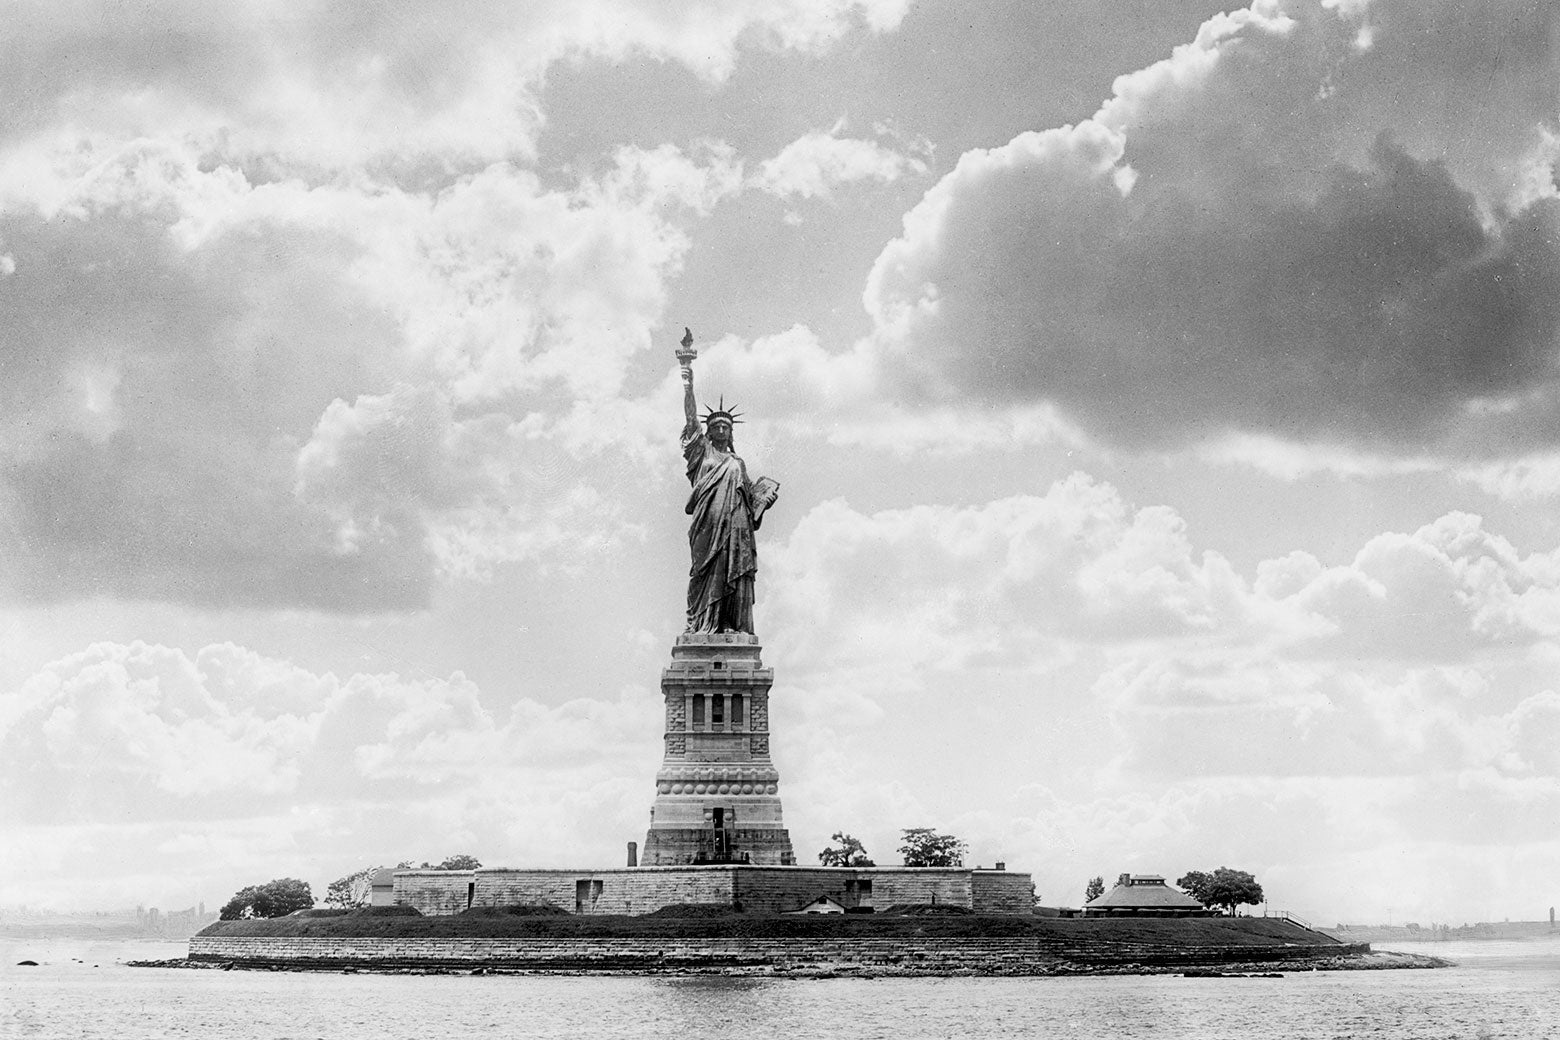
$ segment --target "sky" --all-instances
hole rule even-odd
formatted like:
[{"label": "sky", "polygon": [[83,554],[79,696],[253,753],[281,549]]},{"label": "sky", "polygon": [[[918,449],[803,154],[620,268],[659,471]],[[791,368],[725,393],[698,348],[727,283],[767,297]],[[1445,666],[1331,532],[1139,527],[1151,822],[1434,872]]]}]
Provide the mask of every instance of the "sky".
[{"label": "sky", "polygon": [[1042,902],[1078,906],[1093,875],[1249,869],[1277,908],[1320,922],[1539,920],[1560,900],[1560,70],[1555,9],[1539,0],[1261,0],[1236,11],[1202,0],[678,0],[379,0],[3,0],[0,91],[0,904],[63,908],[218,906],[241,886],[287,876],[325,885],[359,867],[474,853],[486,866],[614,867],[644,834],[662,747],[659,675],[682,623],[687,565],[676,341],[693,329],[697,393],[741,408],[736,450],[782,489],[760,532],[756,628],[775,678],[770,717],[786,821],[803,863],[843,830],[893,864],[902,828],[933,827],[967,841],[969,862],[1032,872]]}]

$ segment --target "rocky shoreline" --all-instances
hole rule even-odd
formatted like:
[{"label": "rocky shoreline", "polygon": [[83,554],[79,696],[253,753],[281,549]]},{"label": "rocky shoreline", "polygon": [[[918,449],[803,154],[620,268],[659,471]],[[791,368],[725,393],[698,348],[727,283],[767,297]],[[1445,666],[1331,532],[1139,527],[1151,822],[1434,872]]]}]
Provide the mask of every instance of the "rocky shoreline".
[{"label": "rocky shoreline", "polygon": [[603,966],[528,966],[502,963],[430,964],[415,965],[374,960],[331,964],[273,960],[198,960],[189,957],[125,962],[132,967],[208,970],[241,970],[356,974],[445,975],[604,975],[671,976],[705,975],[739,977],[819,979],[986,976],[991,977],[1072,977],[1138,975],[1167,975],[1191,978],[1273,978],[1299,972],[1450,968],[1454,962],[1424,954],[1374,952],[1320,955],[1276,962],[1259,960],[1201,965],[1157,963],[1149,956],[1137,962],[1105,964],[1051,960],[1016,966],[1011,961],[954,968],[932,965],[836,963],[783,964],[759,963],[738,965],[714,961],[702,964],[688,958],[655,967],[641,965],[631,968]]}]

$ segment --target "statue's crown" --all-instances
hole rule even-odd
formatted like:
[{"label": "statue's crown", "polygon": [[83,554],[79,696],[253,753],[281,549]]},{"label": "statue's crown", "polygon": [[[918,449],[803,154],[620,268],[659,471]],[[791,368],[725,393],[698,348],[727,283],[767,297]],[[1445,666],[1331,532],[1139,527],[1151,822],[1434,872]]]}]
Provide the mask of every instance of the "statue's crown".
[{"label": "statue's crown", "polygon": [[734,410],[727,410],[722,395],[718,407],[714,409],[706,409],[704,420],[706,426],[719,419],[731,424],[736,424],[745,421],[738,417],[743,414]]}]

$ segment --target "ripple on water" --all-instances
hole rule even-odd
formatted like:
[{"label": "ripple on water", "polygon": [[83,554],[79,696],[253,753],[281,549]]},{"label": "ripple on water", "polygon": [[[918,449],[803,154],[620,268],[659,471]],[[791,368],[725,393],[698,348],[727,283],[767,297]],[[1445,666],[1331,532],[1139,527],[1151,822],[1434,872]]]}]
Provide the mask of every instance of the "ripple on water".
[{"label": "ripple on water", "polygon": [[[774,980],[706,977],[412,976],[131,969],[122,961],[167,957],[168,948],[126,943],[121,949],[7,951],[0,972],[0,1037],[152,1038],[389,1040],[434,1037],[636,1038],[671,1036],[693,1040],[738,1036],[865,1040],[962,1037],[1206,1038],[1312,1040],[1359,1036],[1393,1040],[1433,1037],[1491,1037],[1545,1040],[1560,1035],[1560,956],[1531,948],[1506,951],[1445,970],[1293,973],[1282,978],[1185,978],[1166,976],[1012,979]],[[35,969],[15,966],[26,955],[41,962]]]}]

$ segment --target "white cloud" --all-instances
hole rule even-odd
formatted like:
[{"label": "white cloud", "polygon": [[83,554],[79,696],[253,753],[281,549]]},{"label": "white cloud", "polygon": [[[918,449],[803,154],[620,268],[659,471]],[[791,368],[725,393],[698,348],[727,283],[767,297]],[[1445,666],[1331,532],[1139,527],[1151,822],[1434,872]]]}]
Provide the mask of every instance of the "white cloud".
[{"label": "white cloud", "polygon": [[1042,670],[1058,639],[1069,637],[1109,642],[1190,634],[1218,628],[1239,632],[1246,626],[1248,591],[1226,562],[1214,553],[1195,558],[1177,515],[1161,506],[1132,511],[1114,489],[1079,473],[1053,485],[1044,496],[1017,496],[974,507],[928,505],[864,515],[837,501],[816,506],[767,557],[766,618],[778,631],[773,644],[788,664],[811,669],[846,661],[868,646],[875,671],[891,660],[893,681],[918,683],[924,670],[955,670],[989,658],[1013,668]]},{"label": "white cloud", "polygon": [[578,700],[551,707],[522,698],[500,719],[465,677],[411,680],[392,675],[323,676],[231,645],[211,645],[192,655],[159,645],[104,643],[53,663],[3,698],[0,765],[7,882],[0,889],[0,902],[79,902],[86,881],[119,869],[125,875],[94,901],[117,898],[176,905],[207,899],[269,876],[303,876],[322,894],[326,882],[366,861],[438,856],[474,847],[492,862],[558,862],[554,849],[569,849],[595,863],[617,855],[619,835],[641,829],[659,747],[657,699],[640,689],[611,700]]},{"label": "white cloud", "polygon": [[[744,441],[753,437],[822,438],[831,445],[866,448],[904,456],[938,454],[964,455],[979,449],[1006,449],[1042,443],[1085,444],[1087,440],[1051,406],[1023,404],[972,411],[961,406],[919,407],[895,399],[886,373],[890,363],[862,341],[837,353],[826,349],[812,330],[802,325],[748,341],[729,335],[700,352],[698,386],[743,386],[742,405],[753,418],[744,431]],[[674,397],[676,377],[670,374],[659,395],[669,403]]]},{"label": "white cloud", "polygon": [[[1276,458],[1272,445],[1320,443],[1332,451],[1324,466],[1356,470],[1502,456],[1551,437],[1558,391],[1551,363],[1560,329],[1560,255],[1554,248],[1555,195],[1541,173],[1551,167],[1555,112],[1531,86],[1552,78],[1541,48],[1525,46],[1528,31],[1544,36],[1531,5],[1512,3],[1469,20],[1457,4],[1372,3],[1372,45],[1356,48],[1359,10],[1264,2],[1211,20],[1168,60],[1116,80],[1112,99],[1078,125],[1022,134],[1000,148],[969,151],[905,218],[903,233],[878,256],[865,289],[875,346],[903,393],[930,404],[1051,403],[1092,437],[1138,449],[1211,443],[1283,470],[1319,465]],[[1498,72],[1477,90],[1468,82],[1477,54]]]},{"label": "white cloud", "polygon": [[[434,195],[359,184],[252,183],[229,166],[208,169],[190,146],[138,142],[83,170],[57,196],[15,200],[0,220],[8,247],[25,259],[17,280],[18,356],[4,392],[14,520],[38,548],[9,563],[12,595],[55,598],[97,591],[197,602],[286,603],[336,609],[395,609],[424,603],[440,576],[485,573],[488,563],[619,541],[627,529],[589,480],[571,488],[540,487],[525,474],[559,470],[607,448],[642,455],[647,446],[635,424],[589,427],[580,413],[631,412],[618,401],[631,358],[645,349],[689,242],[680,221],[704,212],[740,185],[739,168],[723,145],[621,151],[610,166],[571,189],[544,189],[535,176],[502,164],[460,179]],[[152,511],[171,519],[145,531],[123,521]]]},{"label": "white cloud", "polygon": [[1319,474],[1366,478],[1436,471],[1444,467],[1443,461],[1427,456],[1408,456],[1387,452],[1376,453],[1338,444],[1301,443],[1266,435],[1233,432],[1197,445],[1191,452],[1199,459],[1215,464],[1241,465],[1288,482]]},{"label": "white cloud", "polygon": [[746,46],[822,53],[847,34],[891,32],[905,13],[903,0],[837,0],[679,7],[614,0],[564,5],[453,0],[415,11],[374,11],[335,1],[295,11],[226,3],[103,13],[73,2],[38,11],[14,27],[18,60],[0,71],[0,89],[26,100],[0,117],[0,230],[14,321],[4,405],[9,521],[33,550],[0,566],[8,595],[33,601],[101,593],[193,603],[306,606],[343,611],[401,609],[428,604],[435,582],[454,574],[484,575],[491,563],[586,546],[593,552],[632,535],[591,480],[566,491],[528,481],[603,451],[642,457],[648,449],[638,423],[592,427],[591,420],[644,408],[619,400],[690,247],[689,226],[743,186],[742,165],[721,142],[620,148],[569,185],[549,184],[529,168],[542,118],[535,99],[548,65],[562,59],[670,58],[718,82]]},{"label": "white cloud", "polygon": [[[1515,502],[1552,494],[1553,338],[1554,111],[1528,8],[1377,2],[1272,5],[1217,18],[1166,62],[1121,79],[1095,118],[966,154],[881,253],[864,293],[873,334],[848,347],[808,327],[722,339],[701,352],[700,387],[736,391],[752,417],[738,440],[785,475],[786,453],[844,447],[813,488],[929,453],[968,453],[971,483],[867,489],[767,523],[760,622],[779,678],[776,743],[798,853],[853,820],[885,863],[901,826],[938,824],[970,839],[977,859],[1035,869],[1050,898],[1120,869],[1255,868],[1274,892],[1345,914],[1421,884],[1391,869],[1408,856],[1472,889],[1482,856],[1516,900],[1540,898],[1554,844],[1533,839],[1555,812],[1560,554],[1522,550],[1467,513],[1364,540],[1353,558],[1205,551],[1181,512],[1080,474],[1035,494],[996,489],[978,457],[1037,444],[1154,449],[1279,476],[1410,474],[1441,468]],[[620,148],[572,173],[532,170],[542,69],[562,59],[671,59],[717,85],[751,47],[824,52],[848,34],[893,29],[903,2],[496,5],[464,1],[411,12],[178,6],[137,16],[66,3],[25,25],[0,89],[23,100],[0,113],[0,273],[9,308],[0,414],[6,526],[25,550],[0,558],[0,584],[11,597],[175,601],[159,625],[223,626],[198,607],[425,608],[448,580],[483,579],[517,559],[565,569],[676,521],[623,515],[675,479],[676,374],[645,354],[706,220],[719,249],[728,200],[756,184],[791,202],[922,175],[928,153],[890,129],[804,135],[754,170],[718,140]],[[265,876],[297,873],[322,884],[362,864],[477,850],[488,863],[618,863],[622,840],[642,836],[660,723],[653,689],[551,705],[452,676],[327,675],[223,643],[198,650],[105,642],[38,669],[0,700],[4,900],[78,902],[104,869],[119,874],[111,899],[207,902]],[[283,645],[309,617],[246,614]],[[462,621],[403,619],[422,639]]]},{"label": "white cloud", "polygon": [[707,213],[722,199],[741,189],[742,169],[730,146],[718,141],[702,141],[692,157],[668,143],[654,149],[624,148],[617,152],[613,169],[598,182],[587,185],[588,197],[596,193],[618,202],[626,202],[651,210],[668,203],[677,203],[702,215]]},{"label": "white cloud", "polygon": [[[1399,856],[1423,856],[1423,870],[1465,871],[1476,854],[1501,854],[1514,892],[1535,899],[1539,822],[1560,803],[1555,682],[1560,567],[1549,554],[1523,554],[1471,516],[1453,513],[1410,534],[1382,534],[1341,565],[1297,551],[1242,572],[1217,553],[1199,551],[1180,516],[1165,507],[1133,507],[1112,487],[1078,474],[1037,496],[861,513],[838,501],[818,506],[764,556],[766,661],[778,668],[773,717],[793,836],[804,859],[834,829],[852,830],[888,862],[900,827],[931,824],[965,837],[978,861],[1001,859],[1036,872],[1043,895],[1075,904],[1083,878],[1128,869],[1174,873],[1226,864],[1257,871],[1277,906],[1349,918],[1384,905]],[[275,873],[326,881],[370,859],[434,858],[469,847],[493,863],[615,862],[623,835],[638,838],[657,757],[658,698],[647,688],[549,706],[525,698],[502,710],[463,677],[324,676],[226,644],[189,654],[157,646],[104,644],[52,664],[4,699],[0,756],[7,829],[43,864],[61,848],[87,858],[111,842],[134,846],[140,871],[159,866],[211,896]],[[1457,896],[1424,892],[1417,913],[1453,915]],[[76,874],[68,867],[42,889],[65,892]],[[196,845],[211,864],[192,871],[186,857]],[[1296,853],[1295,833],[1318,835]],[[256,828],[271,836],[245,848]]]},{"label": "white cloud", "polygon": [[1514,502],[1528,502],[1550,498],[1560,493],[1560,452],[1542,452],[1517,458],[1461,467],[1457,473],[1460,478],[1501,499]]},{"label": "white cloud", "polygon": [[[1015,817],[1000,838],[1011,860],[1034,864],[1037,883],[1046,904],[1078,906],[1086,878],[1125,871],[1163,874],[1173,880],[1185,872],[1225,865],[1254,872],[1274,909],[1286,909],[1324,928],[1339,922],[1384,922],[1390,910],[1395,920],[1460,924],[1518,916],[1546,898],[1545,864],[1558,850],[1540,820],[1556,808],[1557,787],[1516,792],[1492,787],[1476,775],[1447,775],[1444,779],[1344,778],[1218,778],[1163,786],[1135,794],[1074,800],[1030,795],[1031,812]],[[1495,837],[1468,832],[1482,803],[1497,821]],[[1443,822],[1442,833],[1425,834],[1424,822],[1433,816]]]},{"label": "white cloud", "polygon": [[532,156],[543,117],[536,98],[547,67],[558,60],[589,57],[618,62],[639,55],[679,62],[714,82],[729,76],[742,46],[753,44],[820,54],[854,29],[877,33],[896,29],[908,6],[905,0],[800,0],[683,5],[604,0],[580,3],[447,0],[410,9],[367,9],[348,0],[332,0],[306,7],[223,1],[104,12],[83,1],[50,5],[13,25],[14,59],[0,76],[0,90],[25,100],[0,120],[0,141],[99,135],[118,141],[142,137],[194,138],[252,173],[283,171],[318,178],[343,169],[410,178]]},{"label": "white cloud", "polygon": [[[613,475],[605,468],[595,477],[578,472],[578,460],[562,436],[544,436],[543,423],[516,422],[501,412],[488,412],[457,419],[449,398],[429,388],[398,387],[387,395],[362,395],[350,404],[339,399],[327,407],[308,442],[297,452],[294,497],[332,520],[332,555],[347,560],[393,549],[416,537],[443,578],[487,578],[495,564],[524,560],[567,561],[639,536],[638,527],[599,486]],[[592,442],[579,450],[600,449]]]},{"label": "white cloud", "polygon": [[826,50],[855,28],[884,33],[897,28],[909,7],[909,0],[782,0],[778,3],[748,0],[731,3],[699,3],[687,5],[664,5],[603,0],[599,3],[571,5],[566,16],[558,18],[549,37],[573,52],[619,60],[630,54],[644,53],[681,62],[707,80],[719,81],[730,75],[742,45],[752,39],[764,45],[817,54]]},{"label": "white cloud", "polygon": [[928,168],[922,160],[896,151],[874,141],[837,136],[843,126],[837,125],[828,132],[811,132],[790,143],[775,156],[763,162],[752,180],[753,186],[782,198],[830,198],[835,186],[863,181],[893,182],[903,176],[924,174]]},{"label": "white cloud", "polygon": [[1521,557],[1509,541],[1485,530],[1478,516],[1452,512],[1410,534],[1383,533],[1364,545],[1350,566],[1321,571],[1294,596],[1295,602],[1327,620],[1334,633],[1319,640],[1326,652],[1346,652],[1359,656],[1400,656],[1409,660],[1464,657],[1477,651],[1522,647],[1560,634],[1560,573],[1553,553]]},{"label": "white cloud", "polygon": [[[818,699],[815,716],[787,708],[788,740],[806,749],[804,773],[825,762],[831,778],[860,778],[797,817],[824,834],[849,822],[875,853],[894,846],[896,827],[933,822],[967,838],[976,858],[1025,864],[1051,901],[1077,904],[1086,877],[1125,869],[1172,873],[1227,864],[1257,871],[1278,907],[1356,919],[1411,904],[1394,896],[1392,864],[1418,855],[1413,876],[1462,875],[1479,852],[1504,862],[1515,891],[1538,899],[1541,818],[1560,802],[1554,754],[1557,570],[1551,553],[1524,554],[1469,514],[1452,513],[1411,533],[1385,533],[1367,541],[1350,561],[1331,564],[1299,551],[1258,563],[1247,576],[1217,553],[1197,551],[1181,517],[1166,507],[1133,508],[1113,488],[1078,474],[1045,493],[970,506],[924,506],[863,514],[838,501],[816,506],[766,558],[763,631],[787,699]],[[1456,890],[1416,894],[1419,915],[1474,914]],[[917,762],[917,777],[875,794],[869,777],[902,775],[905,760]]]}]

